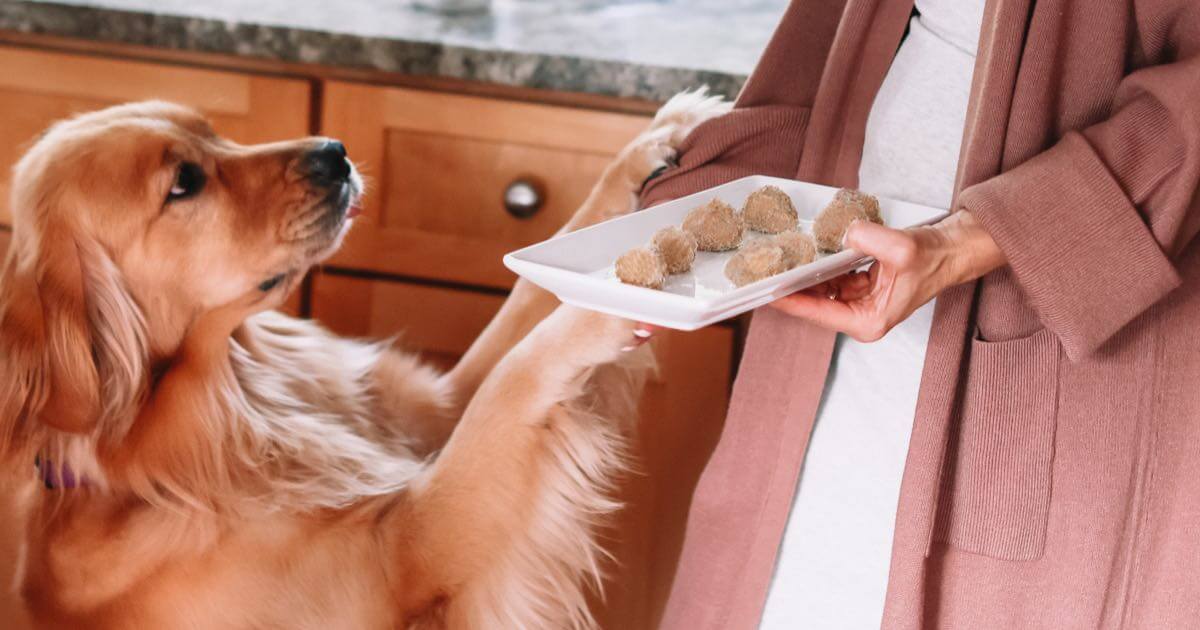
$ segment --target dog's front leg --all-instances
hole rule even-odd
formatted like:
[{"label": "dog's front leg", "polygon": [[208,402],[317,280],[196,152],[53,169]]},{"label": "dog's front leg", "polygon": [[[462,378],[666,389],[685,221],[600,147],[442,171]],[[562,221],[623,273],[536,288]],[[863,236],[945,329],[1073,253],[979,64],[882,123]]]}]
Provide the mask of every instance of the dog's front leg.
[{"label": "dog's front leg", "polygon": [[[620,350],[633,340],[633,323],[562,305],[513,349],[484,381],[442,454],[412,486],[408,498],[385,518],[385,536],[400,572],[394,585],[407,615],[422,612],[440,603],[452,628],[528,627],[585,628],[590,624],[583,595],[585,574],[595,573],[597,554],[592,530],[603,513],[616,507],[605,495],[610,474],[621,465],[620,442],[613,424],[573,405],[588,381],[623,357],[638,358]],[[606,391],[604,395],[636,397],[636,392]]]}]

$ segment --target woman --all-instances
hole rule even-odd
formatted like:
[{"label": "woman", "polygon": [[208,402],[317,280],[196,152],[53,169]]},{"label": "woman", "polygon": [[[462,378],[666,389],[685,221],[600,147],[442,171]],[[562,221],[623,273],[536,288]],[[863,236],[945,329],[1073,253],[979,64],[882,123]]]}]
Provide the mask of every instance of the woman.
[{"label": "woman", "polygon": [[[1190,0],[989,0],[984,12],[950,218],[934,228],[905,232],[864,224],[852,226],[847,243],[880,261],[869,271],[792,297],[755,315],[724,433],[695,493],[682,560],[661,627],[671,630],[747,629],[780,623],[832,624],[828,611],[844,610],[847,628],[879,614],[871,547],[844,510],[831,509],[827,528],[803,508],[837,504],[812,498],[810,483],[796,483],[823,390],[836,330],[862,341],[878,340],[894,328],[920,348],[921,326],[907,319],[937,295],[900,491],[882,619],[885,627],[1186,627],[1200,614],[1200,575],[1189,565],[1200,551],[1200,540],[1187,534],[1200,507],[1200,422],[1200,247],[1195,244],[1200,219],[1200,5]],[[767,173],[842,186],[897,185],[893,172],[878,170],[881,147],[906,127],[886,123],[901,89],[890,73],[914,69],[905,51],[924,25],[919,19],[897,54],[913,0],[794,0],[733,114],[698,129],[685,145],[679,167],[647,185],[642,202],[652,204],[750,173]],[[872,409],[890,430],[904,413],[903,364],[877,379],[876,387],[896,394],[889,407],[834,399],[844,382],[880,360],[879,353],[842,344],[804,473],[837,480],[837,468],[816,451],[827,444],[847,476],[874,468],[886,486],[888,468],[850,436],[826,430]],[[836,559],[866,570],[862,583],[821,580],[823,570],[850,576]],[[804,536],[823,536],[836,553],[819,556]],[[887,496],[877,497],[866,518],[880,518]],[[800,584],[820,595],[806,599],[788,592]],[[931,19],[948,8],[921,1]],[[841,598],[820,614],[820,599]],[[969,32],[965,14],[952,32]]]}]

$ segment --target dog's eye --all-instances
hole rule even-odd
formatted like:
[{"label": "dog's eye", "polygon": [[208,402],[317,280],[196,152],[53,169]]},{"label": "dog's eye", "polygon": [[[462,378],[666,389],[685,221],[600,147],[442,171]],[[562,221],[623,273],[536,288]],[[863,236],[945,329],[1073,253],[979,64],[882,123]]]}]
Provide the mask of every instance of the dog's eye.
[{"label": "dog's eye", "polygon": [[270,291],[279,285],[285,278],[287,274],[278,274],[259,284],[258,289],[263,292],[267,292]]},{"label": "dog's eye", "polygon": [[201,191],[206,181],[206,176],[202,168],[197,163],[185,162],[180,164],[173,184],[168,194],[167,202],[177,201],[193,197]]}]

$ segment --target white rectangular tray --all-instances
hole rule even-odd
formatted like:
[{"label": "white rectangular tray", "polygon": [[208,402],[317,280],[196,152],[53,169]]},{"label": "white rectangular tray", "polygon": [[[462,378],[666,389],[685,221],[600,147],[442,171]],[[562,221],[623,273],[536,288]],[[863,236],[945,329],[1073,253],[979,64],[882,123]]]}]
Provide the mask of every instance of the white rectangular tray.
[{"label": "white rectangular tray", "polygon": [[[734,286],[724,275],[724,265],[734,252],[699,252],[690,272],[670,276],[663,291],[623,284],[614,276],[613,265],[616,258],[631,248],[647,244],[658,229],[668,225],[679,225],[690,210],[716,197],[739,209],[750,192],[768,184],[778,186],[790,196],[799,213],[801,229],[809,232],[813,218],[829,203],[837,189],[821,185],[766,176],[749,176],[701,192],[544,241],[505,255],[504,264],[512,271],[555,294],[563,303],[677,330],[693,330],[735,316],[868,263],[872,259],[852,250],[821,256],[813,262],[739,288]],[[948,215],[945,210],[879,196],[883,219],[889,227],[903,228],[934,223]],[[747,231],[746,242],[764,235]]]}]

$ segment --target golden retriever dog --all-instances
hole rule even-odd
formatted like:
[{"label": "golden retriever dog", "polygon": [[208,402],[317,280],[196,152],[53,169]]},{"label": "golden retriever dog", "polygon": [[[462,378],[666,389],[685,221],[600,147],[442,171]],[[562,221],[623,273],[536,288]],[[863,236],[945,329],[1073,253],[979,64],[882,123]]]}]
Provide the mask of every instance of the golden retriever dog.
[{"label": "golden retriever dog", "polygon": [[[498,315],[455,368],[443,375],[387,344],[338,338],[316,324],[272,312],[310,267],[335,249],[357,213],[362,182],[340,143],[323,137],[246,147],[218,137],[202,116],[181,106],[152,102],[114,107],[57,123],[38,139],[15,167],[12,190],[13,242],[0,279],[0,449],[6,469],[23,475],[27,523],[16,586],[38,628],[298,629],[445,628],[516,630],[594,627],[586,599],[603,562],[596,529],[617,506],[610,496],[613,477],[625,461],[621,443],[648,364],[648,349],[626,352],[635,339],[633,323],[564,306],[538,288],[519,281]],[[630,198],[695,126],[728,110],[727,104],[702,92],[675,97],[611,164],[566,231],[630,210]]]}]

